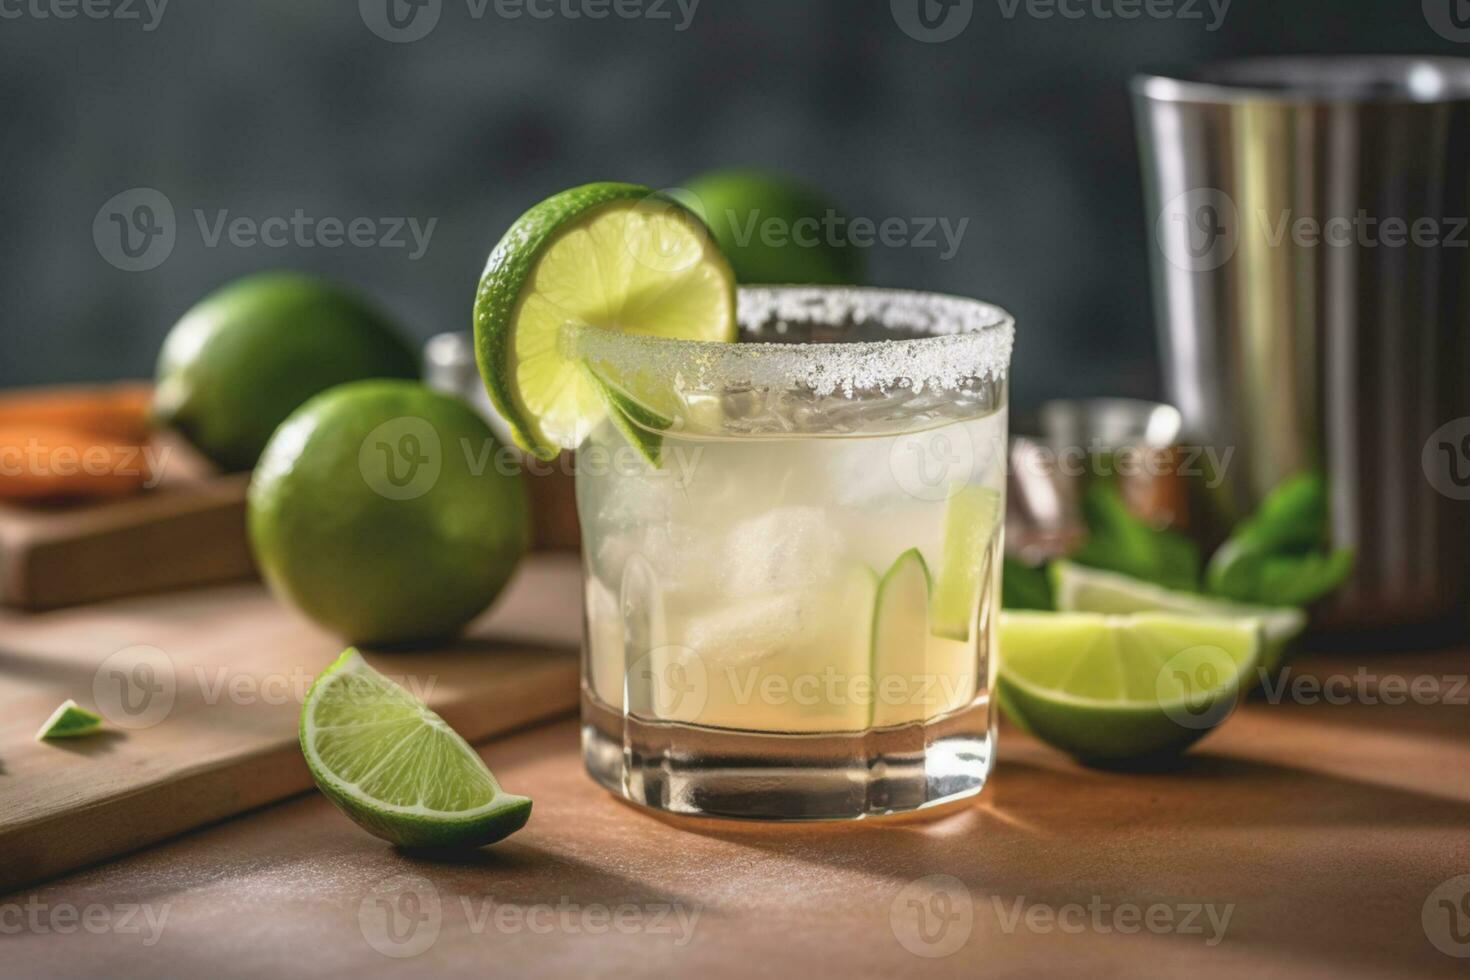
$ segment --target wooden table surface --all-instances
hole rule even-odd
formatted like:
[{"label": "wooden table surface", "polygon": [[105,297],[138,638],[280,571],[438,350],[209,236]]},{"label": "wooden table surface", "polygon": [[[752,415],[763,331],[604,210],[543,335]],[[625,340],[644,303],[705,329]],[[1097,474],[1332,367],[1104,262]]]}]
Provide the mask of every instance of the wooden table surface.
[{"label": "wooden table surface", "polygon": [[[311,679],[340,654],[344,642],[275,600],[260,583],[244,584],[118,600],[37,614],[0,610],[0,892],[19,888],[303,792],[314,787],[297,742],[300,705]],[[428,699],[445,720],[469,739],[481,740],[574,711],[578,699],[581,563],[571,555],[536,554],[525,560],[498,603],[455,640],[416,649],[363,651],[371,664]],[[72,696],[103,715],[105,731],[94,738],[37,743],[34,732],[63,699]]]},{"label": "wooden table surface", "polygon": [[[1470,830],[1470,725],[1465,650],[1308,662],[1297,677],[1338,677],[1329,704],[1308,685],[1283,703],[1252,702],[1173,772],[1131,773],[1089,771],[1014,731],[1003,729],[999,767],[980,800],[937,819],[821,826],[661,820],[616,801],[581,773],[575,722],[567,718],[486,745],[484,754],[508,787],[537,801],[527,829],[469,860],[405,855],[360,832],[318,795],[303,796],[184,836],[142,852],[0,899],[6,974],[17,976],[389,976],[402,970],[467,977],[666,976],[698,977],[1103,976],[1409,977],[1467,975],[1470,952],[1470,876]],[[1400,705],[1389,677],[1430,678]]]}]

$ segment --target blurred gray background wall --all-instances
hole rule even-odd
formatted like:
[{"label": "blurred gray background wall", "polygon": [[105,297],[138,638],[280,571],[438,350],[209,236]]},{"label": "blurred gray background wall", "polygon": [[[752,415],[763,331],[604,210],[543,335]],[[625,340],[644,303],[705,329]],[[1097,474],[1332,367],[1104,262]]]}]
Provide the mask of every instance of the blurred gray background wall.
[{"label": "blurred gray background wall", "polygon": [[[827,190],[852,216],[968,221],[958,249],[874,246],[867,261],[873,282],[972,294],[1009,306],[1021,322],[1015,393],[1021,404],[1061,394],[1155,394],[1159,387],[1148,291],[1148,243],[1125,83],[1136,68],[1233,54],[1287,52],[1470,52],[1431,27],[1420,0],[1067,0],[966,0],[971,20],[950,40],[911,37],[913,0],[606,0],[570,0],[171,0],[159,11],[160,0],[0,0],[0,244],[0,385],[149,375],[161,336],[197,297],[226,280],[263,267],[300,266],[356,284],[382,300],[418,338],[467,326],[474,287],[486,253],[519,212],[548,193],[591,179],[627,179],[664,187],[707,168],[744,163],[790,171]],[[93,227],[110,198],[135,188],[154,189],[174,212],[172,249],[129,259]],[[270,244],[216,233],[221,220],[291,218],[372,221],[374,244]],[[432,229],[422,253],[407,227],[397,248],[376,243],[398,218]]]}]

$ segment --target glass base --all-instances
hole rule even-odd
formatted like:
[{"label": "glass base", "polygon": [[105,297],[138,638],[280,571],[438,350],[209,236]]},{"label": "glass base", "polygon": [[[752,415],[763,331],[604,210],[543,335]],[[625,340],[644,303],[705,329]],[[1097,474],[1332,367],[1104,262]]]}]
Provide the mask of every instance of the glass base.
[{"label": "glass base", "polygon": [[927,723],[861,732],[791,735],[744,732],[665,722],[646,722],[611,708],[583,690],[582,736],[585,765],[590,775],[607,789],[635,804],[668,813],[727,818],[777,820],[851,820],[906,813],[950,804],[980,793],[994,762],[995,718],[986,699]]}]

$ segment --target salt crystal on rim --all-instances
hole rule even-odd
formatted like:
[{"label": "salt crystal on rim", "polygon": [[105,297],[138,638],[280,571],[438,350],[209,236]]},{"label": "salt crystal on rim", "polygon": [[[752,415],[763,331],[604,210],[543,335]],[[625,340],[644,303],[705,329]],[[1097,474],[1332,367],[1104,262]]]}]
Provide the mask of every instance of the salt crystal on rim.
[{"label": "salt crystal on rim", "polygon": [[577,330],[573,341],[577,354],[596,361],[614,374],[651,373],[671,379],[679,391],[722,391],[744,387],[771,390],[807,389],[822,398],[839,392],[850,399],[858,391],[884,392],[892,388],[955,390],[976,379],[998,381],[1007,377],[1014,339],[1014,319],[1000,307],[970,299],[912,291],[865,288],[788,287],[742,287],[739,291],[738,318],[743,335],[783,335],[791,325],[874,328],[918,336],[894,340],[796,343],[745,341],[736,344],[637,336],[604,329]]}]

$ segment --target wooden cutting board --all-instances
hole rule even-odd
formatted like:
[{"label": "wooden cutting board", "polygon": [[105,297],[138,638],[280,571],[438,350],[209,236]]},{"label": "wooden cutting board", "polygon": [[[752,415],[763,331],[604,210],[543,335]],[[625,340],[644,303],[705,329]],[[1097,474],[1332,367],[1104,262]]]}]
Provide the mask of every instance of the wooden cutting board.
[{"label": "wooden cutting board", "polygon": [[[253,578],[257,574],[246,536],[246,496],[249,474],[218,475],[180,442],[169,444],[171,463],[165,479],[157,488],[110,501],[37,505],[0,504],[0,605],[33,610],[54,609],[118,597],[177,590]],[[556,467],[546,465],[524,475],[531,506],[534,545],[537,549],[575,551],[579,546],[574,484],[565,460]]]},{"label": "wooden cutting board", "polygon": [[157,487],[118,499],[40,504],[0,503],[0,604],[27,609],[49,609],[131,595],[208,585],[254,577],[255,569],[245,536],[245,498],[249,475],[218,476],[205,461],[179,441],[165,436],[155,440],[154,452],[167,452],[162,481]]},{"label": "wooden cutting board", "polygon": [[[311,788],[297,744],[299,704],[312,677],[341,651],[343,644],[277,603],[258,584],[239,584],[33,615],[0,612],[0,892],[121,853]],[[425,651],[365,652],[371,664],[425,696],[452,726],[473,741],[571,711],[576,704],[580,626],[580,571],[573,555],[535,554],[528,559],[495,608],[454,645]],[[36,743],[33,734],[54,708],[69,696],[109,717],[107,733],[68,742]]]}]

